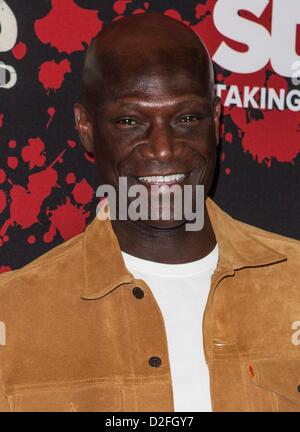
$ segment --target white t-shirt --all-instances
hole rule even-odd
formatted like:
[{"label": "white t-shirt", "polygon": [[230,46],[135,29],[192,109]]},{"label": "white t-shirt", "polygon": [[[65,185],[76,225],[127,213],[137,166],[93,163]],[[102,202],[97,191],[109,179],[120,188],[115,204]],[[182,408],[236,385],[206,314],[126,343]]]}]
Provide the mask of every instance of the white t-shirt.
[{"label": "white t-shirt", "polygon": [[135,278],[144,280],[149,286],[161,310],[164,320],[167,335],[169,358],[171,371],[175,411],[188,412],[207,412],[212,410],[211,405],[209,374],[204,355],[202,325],[203,316],[210,288],[212,274],[217,266],[218,256],[218,243],[215,248],[206,256],[199,260],[184,264],[163,264],[137,258],[122,252],[126,266]]}]

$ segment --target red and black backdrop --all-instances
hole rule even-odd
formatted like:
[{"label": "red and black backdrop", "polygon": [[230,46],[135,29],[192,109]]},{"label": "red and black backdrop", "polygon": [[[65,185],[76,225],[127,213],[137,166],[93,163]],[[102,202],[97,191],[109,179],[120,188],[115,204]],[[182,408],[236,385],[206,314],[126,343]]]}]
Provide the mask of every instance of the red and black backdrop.
[{"label": "red and black backdrop", "polygon": [[94,162],[81,147],[74,127],[73,105],[79,98],[80,78],[85,50],[93,38],[105,24],[129,14],[159,11],[183,21],[204,39],[214,60],[219,91],[224,105],[222,135],[216,180],[212,196],[221,207],[235,217],[262,228],[295,238],[300,240],[300,201],[299,197],[300,139],[300,35],[300,0],[185,0],[123,0],[119,1],[103,0],[0,0],[0,272],[19,268],[45,252],[82,231],[95,215],[97,178]]}]

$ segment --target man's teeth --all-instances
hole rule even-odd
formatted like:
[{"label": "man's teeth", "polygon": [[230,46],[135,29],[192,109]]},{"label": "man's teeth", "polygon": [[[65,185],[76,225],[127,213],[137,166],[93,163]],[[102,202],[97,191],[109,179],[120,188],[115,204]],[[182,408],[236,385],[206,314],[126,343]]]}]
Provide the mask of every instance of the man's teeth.
[{"label": "man's teeth", "polygon": [[156,176],[138,177],[138,179],[139,181],[149,183],[165,183],[178,182],[184,178],[186,176],[183,174],[173,174],[175,175],[160,176]]}]

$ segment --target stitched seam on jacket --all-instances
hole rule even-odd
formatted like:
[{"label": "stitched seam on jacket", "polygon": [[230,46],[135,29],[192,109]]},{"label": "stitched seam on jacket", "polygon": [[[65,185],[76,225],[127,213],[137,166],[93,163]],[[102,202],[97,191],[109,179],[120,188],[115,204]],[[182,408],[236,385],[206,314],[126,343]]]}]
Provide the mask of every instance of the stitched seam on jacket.
[{"label": "stitched seam on jacket", "polygon": [[[47,391],[51,387],[59,386],[70,387],[79,387],[82,385],[87,384],[89,385],[106,383],[114,383],[118,385],[123,384],[131,384],[134,386],[139,386],[145,383],[150,384],[155,384],[163,382],[169,383],[169,377],[167,373],[158,377],[147,377],[134,375],[134,376],[125,377],[120,376],[115,378],[100,378],[88,380],[70,381],[65,382],[63,381],[59,382],[55,382],[43,384],[27,385],[17,385],[13,386],[13,390],[22,390],[41,389],[41,391],[44,387]],[[131,381],[136,380],[136,383]]]},{"label": "stitched seam on jacket", "polygon": [[10,402],[9,397],[8,399],[6,389],[4,383],[3,366],[3,364],[2,351],[0,346],[0,385],[2,388],[0,391],[2,390],[3,392],[3,397],[6,399],[7,403],[7,407],[9,407],[10,411],[13,411],[13,407]]},{"label": "stitched seam on jacket", "polygon": [[[121,293],[122,305],[124,313],[124,316],[126,320],[127,328],[127,334],[130,344],[129,354],[130,358],[130,364],[132,373],[135,375],[134,361],[133,356],[133,343],[130,330],[129,323],[128,310],[127,312],[126,301],[125,296],[127,292],[124,289]],[[134,403],[135,411],[137,411],[137,396],[136,387],[134,386],[133,385]]]}]

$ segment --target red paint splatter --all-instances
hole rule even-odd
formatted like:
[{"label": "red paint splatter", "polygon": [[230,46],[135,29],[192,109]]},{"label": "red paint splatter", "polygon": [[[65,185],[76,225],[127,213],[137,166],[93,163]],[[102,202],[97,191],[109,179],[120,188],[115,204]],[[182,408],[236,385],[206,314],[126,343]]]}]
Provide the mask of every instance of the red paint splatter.
[{"label": "red paint splatter", "polygon": [[144,7],[146,10],[149,9],[150,5],[149,2],[145,2],[144,5]]},{"label": "red paint splatter", "polygon": [[132,3],[132,0],[118,0],[114,2],[113,8],[115,12],[119,14],[123,14],[126,10],[126,8],[128,3]]},{"label": "red paint splatter", "polygon": [[2,169],[0,169],[0,184],[4,183],[6,179],[6,175],[4,170]]},{"label": "red paint splatter", "polygon": [[243,109],[237,107],[233,107],[226,110],[226,112],[231,118],[234,124],[235,123],[237,125],[240,130],[239,133],[240,138],[242,137],[241,132],[246,130],[247,126],[247,112]]},{"label": "red paint splatter", "polygon": [[183,22],[183,19],[181,15],[177,10],[173,9],[169,9],[165,11],[164,10],[164,15],[168,16],[172,18],[181,22]]},{"label": "red paint splatter", "polygon": [[51,223],[48,232],[44,233],[43,237],[43,241],[46,243],[48,243],[52,242],[55,236],[57,231],[56,230],[55,226],[52,224]]},{"label": "red paint splatter", "polygon": [[19,43],[15,45],[16,46],[12,49],[12,53],[17,60],[20,60],[24,58],[27,52],[27,47],[25,43],[23,42],[19,42]]},{"label": "red paint splatter", "polygon": [[47,16],[35,21],[34,28],[37,36],[43,44],[50,44],[60,52],[64,52],[70,54],[76,51],[80,51],[84,50],[84,42],[89,45],[92,39],[102,29],[102,23],[98,17],[98,11],[85,9],[78,6],[74,0],[52,0],[52,8]]},{"label": "red paint splatter", "polygon": [[221,161],[224,161],[225,159],[225,154],[223,151],[221,154]]},{"label": "red paint splatter", "polygon": [[7,158],[7,163],[8,167],[12,169],[16,169],[18,165],[19,162],[17,158],[12,156]]},{"label": "red paint splatter", "polygon": [[246,86],[253,87],[257,86],[258,87],[263,87],[265,83],[265,74],[269,67],[269,65],[267,65],[267,66],[259,71],[259,72],[251,74],[237,74],[233,73],[228,76],[223,78],[223,81],[227,86],[236,85],[241,89]]},{"label": "red paint splatter", "polygon": [[65,74],[71,72],[71,65],[68,60],[64,59],[60,63],[56,63],[54,60],[45,62],[40,66],[39,75],[39,81],[47,91],[51,90],[55,91],[61,88],[62,85],[65,78]]},{"label": "red paint splatter", "polygon": [[225,135],[225,141],[226,141],[231,144],[233,140],[233,136],[231,132],[227,132]]},{"label": "red paint splatter", "polygon": [[267,81],[267,83],[266,87],[269,88],[273,88],[277,90],[283,89],[286,91],[288,91],[288,84],[287,80],[283,77],[279,75],[275,74],[272,74]]},{"label": "red paint splatter", "polygon": [[66,177],[66,183],[69,184],[74,184],[76,181],[76,177],[74,173],[68,173]]},{"label": "red paint splatter", "polygon": [[40,212],[42,204],[47,197],[51,194],[52,190],[57,184],[58,173],[53,168],[59,158],[65,151],[64,149],[63,152],[43,171],[33,174],[28,177],[28,183],[27,188],[20,185],[12,185],[10,192],[10,198],[11,202],[10,207],[10,218],[6,220],[0,231],[0,237],[3,237],[10,226],[16,224],[25,229],[31,226],[38,221],[38,216]]},{"label": "red paint splatter", "polygon": [[231,169],[230,168],[226,168],[225,171],[226,174],[229,175],[231,174]]},{"label": "red paint splatter", "polygon": [[224,76],[223,78],[223,74],[219,73],[218,73],[216,77],[218,83],[223,82]]},{"label": "red paint splatter", "polygon": [[205,16],[205,15],[210,13],[211,12],[210,8],[211,9],[209,5],[200,3],[201,4],[196,5],[195,11],[195,15],[196,19],[199,19]]},{"label": "red paint splatter", "polygon": [[92,188],[87,182],[84,178],[83,180],[76,184],[72,192],[74,198],[79,204],[84,205],[88,204],[92,200],[94,193],[93,189]]},{"label": "red paint splatter", "polygon": [[0,189],[0,213],[2,213],[6,207],[7,204],[6,195],[3,190]]},{"label": "red paint splatter", "polygon": [[248,124],[247,129],[242,144],[245,151],[250,153],[258,163],[266,162],[268,166],[271,166],[271,161],[273,157],[280,162],[292,162],[300,152],[300,121],[298,112],[284,111],[278,111],[274,110],[269,112],[264,112],[264,121],[255,121]]},{"label": "red paint splatter", "polygon": [[0,266],[0,273],[4,273],[12,270],[10,266]]},{"label": "red paint splatter", "polygon": [[92,163],[95,163],[95,156],[86,152],[84,154],[86,160],[87,160]]},{"label": "red paint splatter", "polygon": [[117,21],[125,17],[122,15],[117,15],[112,21],[112,22]]},{"label": "red paint splatter", "polygon": [[76,142],[72,140],[68,140],[67,143],[69,147],[74,148],[75,148],[77,144],[76,143]]},{"label": "red paint splatter", "polygon": [[132,14],[134,15],[139,14],[141,14],[147,12],[143,9],[138,9],[134,10]]},{"label": "red paint splatter", "polygon": [[63,239],[66,240],[73,237],[78,234],[84,231],[86,224],[86,220],[89,216],[90,212],[84,212],[84,210],[75,206],[71,204],[69,197],[67,197],[65,204],[52,211],[51,210],[51,215],[49,218],[51,222],[58,231]]},{"label": "red paint splatter", "polygon": [[220,44],[224,38],[217,30],[214,24],[212,14],[215,4],[215,0],[208,0],[205,5],[198,5],[196,8],[196,15],[197,19],[204,18],[200,22],[195,25],[191,26],[192,30],[193,30],[202,38],[206,45],[211,55],[213,55]]},{"label": "red paint splatter", "polygon": [[29,244],[34,244],[36,241],[36,237],[34,235],[30,235],[29,237],[28,235],[27,242]]},{"label": "red paint splatter", "polygon": [[53,119],[56,112],[56,109],[53,107],[49,107],[47,111],[49,116],[49,118],[48,122],[46,126],[46,129],[48,129]]},{"label": "red paint splatter", "polygon": [[10,140],[8,144],[9,148],[16,148],[16,141],[14,140]]},{"label": "red paint splatter", "polygon": [[49,196],[57,181],[57,172],[52,169],[47,169],[47,170],[34,174],[29,177],[29,182],[27,190],[23,186],[17,185],[13,186],[10,192],[11,201],[10,212],[11,210],[10,224],[15,223],[19,225],[24,229],[29,227],[38,221],[38,217],[43,201]]},{"label": "red paint splatter", "polygon": [[45,146],[44,142],[40,139],[42,138],[36,137],[38,138],[32,138],[28,139],[28,145],[23,148],[21,154],[22,158],[24,162],[29,162],[29,169],[36,167],[36,166],[41,167],[45,164],[46,158],[44,154]]},{"label": "red paint splatter", "polygon": [[3,126],[4,121],[4,117],[3,113],[0,113],[0,128],[4,127]]}]

